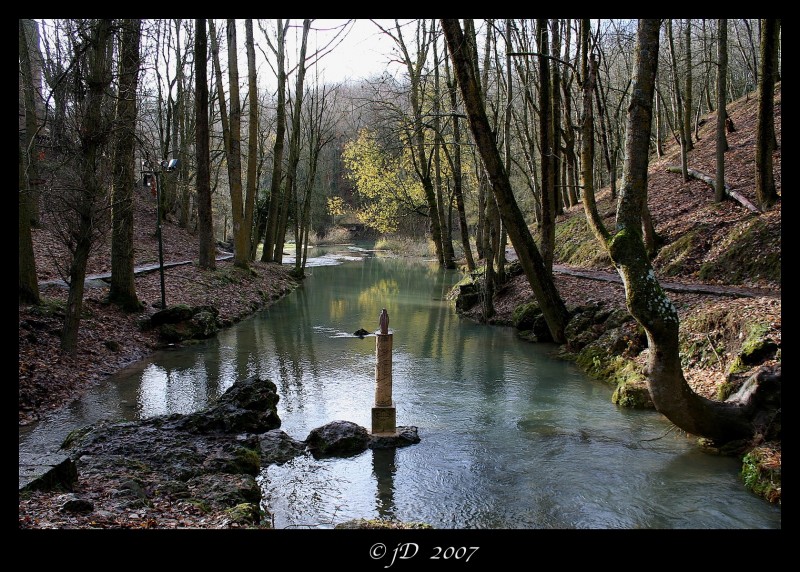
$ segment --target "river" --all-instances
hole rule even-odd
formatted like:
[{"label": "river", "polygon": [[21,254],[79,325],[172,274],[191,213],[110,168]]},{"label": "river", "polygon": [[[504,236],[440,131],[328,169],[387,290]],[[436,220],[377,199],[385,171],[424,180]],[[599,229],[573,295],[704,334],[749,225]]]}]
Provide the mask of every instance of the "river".
[{"label": "river", "polygon": [[382,518],[425,522],[444,529],[781,529],[781,510],[747,491],[739,479],[739,461],[702,452],[693,441],[656,412],[619,409],[611,403],[612,388],[587,377],[571,363],[552,358],[553,345],[527,343],[516,338],[512,328],[482,326],[459,317],[444,297],[461,274],[437,269],[435,262],[398,258],[353,247],[319,250],[309,259],[308,278],[292,294],[203,344],[159,353],[124,370],[76,404],[20,430],[20,451],[55,449],[70,429],[104,418],[132,420],[167,413],[185,413],[204,408],[239,378],[256,374],[273,380],[278,388],[281,429],[300,441],[314,428],[335,420],[351,421],[370,429],[375,389],[375,336],[354,337],[357,329],[377,330],[380,311],[386,307],[393,335],[392,376],[397,425],[417,426],[421,442],[407,447],[366,452],[348,458],[315,460],[310,454],[260,472],[264,508],[273,514],[275,528],[329,528],[354,518]]}]

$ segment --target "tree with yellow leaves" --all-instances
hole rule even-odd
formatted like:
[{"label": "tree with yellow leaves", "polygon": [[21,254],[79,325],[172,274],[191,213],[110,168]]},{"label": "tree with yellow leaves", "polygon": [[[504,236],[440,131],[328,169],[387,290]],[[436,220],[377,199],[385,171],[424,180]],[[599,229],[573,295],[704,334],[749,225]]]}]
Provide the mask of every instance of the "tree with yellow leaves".
[{"label": "tree with yellow leaves", "polygon": [[397,231],[403,218],[413,214],[424,216],[428,211],[423,188],[421,183],[410,166],[410,156],[406,150],[401,156],[392,156],[381,149],[373,135],[366,129],[362,129],[355,140],[348,143],[343,152],[344,163],[350,179],[354,184],[358,200],[356,211],[357,218],[366,225],[382,233],[391,233]]}]

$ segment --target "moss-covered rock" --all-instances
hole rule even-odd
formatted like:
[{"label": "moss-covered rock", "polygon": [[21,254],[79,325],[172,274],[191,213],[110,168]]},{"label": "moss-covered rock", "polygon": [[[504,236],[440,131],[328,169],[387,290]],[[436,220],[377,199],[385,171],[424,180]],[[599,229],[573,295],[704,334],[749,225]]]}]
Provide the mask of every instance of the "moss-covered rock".
[{"label": "moss-covered rock", "polygon": [[751,490],[757,495],[773,503],[781,503],[781,468],[780,461],[774,463],[774,456],[768,448],[758,446],[745,455],[742,462],[741,477],[746,487]]},{"label": "moss-covered rock", "polygon": [[512,323],[515,328],[519,330],[532,330],[534,322],[537,317],[542,315],[542,312],[538,304],[534,300],[517,306],[512,310]]},{"label": "moss-covered rock", "polygon": [[655,408],[647,386],[646,380],[642,377],[633,375],[632,378],[622,382],[618,385],[612,396],[612,402],[621,407],[637,409],[653,409]]},{"label": "moss-covered rock", "polygon": [[241,503],[227,509],[226,508],[225,514],[230,518],[231,522],[242,525],[247,525],[258,524],[261,519],[261,512],[257,504],[251,503]]}]

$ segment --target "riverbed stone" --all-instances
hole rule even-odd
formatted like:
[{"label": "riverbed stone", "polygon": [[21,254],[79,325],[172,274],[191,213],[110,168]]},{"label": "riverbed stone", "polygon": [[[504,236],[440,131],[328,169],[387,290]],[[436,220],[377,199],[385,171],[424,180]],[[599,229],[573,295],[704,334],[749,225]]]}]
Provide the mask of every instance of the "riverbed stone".
[{"label": "riverbed stone", "polygon": [[418,428],[415,426],[398,426],[394,435],[378,435],[374,434],[370,436],[370,440],[368,446],[371,449],[380,449],[402,447],[421,442],[418,433]]},{"label": "riverbed stone", "polygon": [[264,464],[273,464],[282,465],[293,458],[303,454],[306,450],[306,443],[296,440],[280,429],[273,429],[258,436],[261,455],[261,459]]},{"label": "riverbed stone", "polygon": [[367,429],[352,422],[337,420],[312,430],[304,442],[314,456],[348,456],[360,453],[367,449],[370,441],[370,436]]},{"label": "riverbed stone", "polygon": [[165,309],[155,313],[149,320],[150,326],[156,328],[162,341],[170,343],[178,343],[189,340],[201,340],[210,338],[216,335],[222,326],[219,316],[219,312],[214,306],[204,305],[192,307],[184,304],[180,304]]}]

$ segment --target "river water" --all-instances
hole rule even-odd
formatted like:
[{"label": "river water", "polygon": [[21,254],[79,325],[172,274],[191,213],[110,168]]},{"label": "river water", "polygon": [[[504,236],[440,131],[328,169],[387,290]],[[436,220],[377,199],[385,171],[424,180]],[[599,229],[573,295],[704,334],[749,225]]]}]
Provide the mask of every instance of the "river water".
[{"label": "river water", "polygon": [[381,310],[387,308],[393,335],[392,376],[397,425],[417,426],[421,442],[407,447],[366,452],[349,458],[316,460],[309,455],[261,471],[263,506],[273,514],[275,528],[328,528],[355,517],[421,521],[443,529],[781,529],[781,510],[747,491],[739,480],[737,459],[708,455],[658,413],[619,409],[611,403],[612,388],[586,377],[573,364],[551,358],[552,346],[519,341],[511,328],[482,326],[458,317],[444,296],[460,277],[457,271],[440,271],[434,262],[397,258],[352,247],[312,253],[304,284],[287,297],[200,345],[159,353],[118,373],[86,398],[32,426],[20,428],[20,451],[55,450],[71,429],[105,418],[130,420],[168,413],[187,413],[207,406],[237,379],[254,374],[274,380],[280,393],[278,412],[284,432],[303,441],[311,430],[337,419],[354,422],[370,430],[375,391],[375,336],[354,337],[357,329],[376,331]]}]

